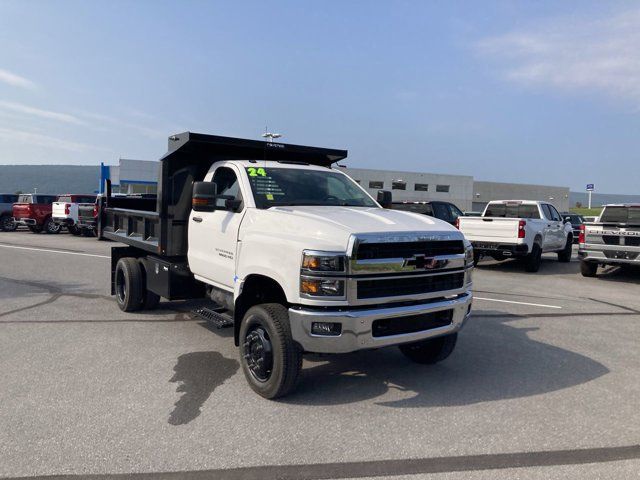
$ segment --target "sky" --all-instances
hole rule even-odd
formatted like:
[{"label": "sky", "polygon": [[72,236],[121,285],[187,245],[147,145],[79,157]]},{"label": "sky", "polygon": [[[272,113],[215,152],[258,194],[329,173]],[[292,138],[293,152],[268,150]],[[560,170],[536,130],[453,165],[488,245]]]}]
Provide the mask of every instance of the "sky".
[{"label": "sky", "polygon": [[640,159],[640,3],[625,1],[483,1],[333,1],[311,2],[289,1],[74,1],[0,0],[0,164],[117,164],[119,158],[158,159],[166,150],[168,135],[189,131],[258,139],[266,128],[283,134],[282,142],[349,149],[347,166],[469,175],[481,180],[568,186],[580,192],[593,182],[599,192],[639,195]]}]

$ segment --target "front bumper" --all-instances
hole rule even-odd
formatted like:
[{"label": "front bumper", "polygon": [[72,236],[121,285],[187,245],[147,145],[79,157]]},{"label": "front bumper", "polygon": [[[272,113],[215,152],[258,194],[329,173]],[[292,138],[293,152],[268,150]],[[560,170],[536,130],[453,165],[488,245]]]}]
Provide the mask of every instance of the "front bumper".
[{"label": "front bumper", "polygon": [[[469,291],[451,299],[444,299],[424,303],[380,308],[334,310],[312,309],[301,307],[293,307],[289,309],[289,315],[292,337],[306,352],[321,353],[345,353],[360,350],[377,348],[406,343],[447,335],[459,331],[470,316],[473,294]],[[447,310],[452,311],[450,324],[416,332],[374,337],[373,332],[373,321],[428,314]],[[314,335],[311,331],[313,322],[323,322],[340,323],[342,327],[340,335],[334,336]]]}]

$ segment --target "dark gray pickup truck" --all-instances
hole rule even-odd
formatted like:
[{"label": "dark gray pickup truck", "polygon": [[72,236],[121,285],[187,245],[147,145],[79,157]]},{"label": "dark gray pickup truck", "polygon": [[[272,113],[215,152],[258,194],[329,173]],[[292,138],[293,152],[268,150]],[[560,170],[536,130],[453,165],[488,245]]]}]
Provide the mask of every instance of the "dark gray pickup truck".
[{"label": "dark gray pickup truck", "polygon": [[605,265],[640,266],[640,204],[613,204],[604,206],[602,213],[596,222],[588,222],[582,225],[579,240],[579,257],[581,261],[581,272],[584,277],[596,277],[598,266]]}]

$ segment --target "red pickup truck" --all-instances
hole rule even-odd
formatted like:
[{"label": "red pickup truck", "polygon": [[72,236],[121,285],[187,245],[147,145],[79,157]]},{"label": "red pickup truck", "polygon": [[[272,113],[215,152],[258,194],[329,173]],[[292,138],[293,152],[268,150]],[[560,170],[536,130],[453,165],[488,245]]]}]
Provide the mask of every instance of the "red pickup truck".
[{"label": "red pickup truck", "polygon": [[50,234],[59,233],[61,229],[61,225],[54,222],[52,218],[52,205],[57,199],[57,195],[33,194],[20,194],[17,202],[13,206],[13,216],[17,225],[26,225],[32,232],[37,233],[44,231]]}]

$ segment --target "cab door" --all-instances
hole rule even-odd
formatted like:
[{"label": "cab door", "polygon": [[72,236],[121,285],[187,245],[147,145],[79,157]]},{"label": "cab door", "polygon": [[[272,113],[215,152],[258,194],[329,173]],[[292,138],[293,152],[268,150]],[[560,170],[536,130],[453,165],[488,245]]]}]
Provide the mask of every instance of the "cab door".
[{"label": "cab door", "polygon": [[[236,269],[236,260],[240,225],[245,212],[244,201],[236,211],[224,209],[225,199],[218,198],[216,202],[217,209],[210,212],[201,212],[191,211],[189,220],[188,235],[188,258],[191,271],[198,277],[216,286],[233,292]],[[217,197],[221,196],[242,201],[243,197],[239,180],[239,173],[235,166],[223,164],[207,174],[204,181],[211,181],[217,185]]]},{"label": "cab door", "polygon": [[548,204],[541,204],[545,219],[545,223],[543,225],[543,250],[548,251],[557,250],[563,246],[561,241],[562,231],[560,218],[556,211],[554,216],[554,212],[555,208]]}]

